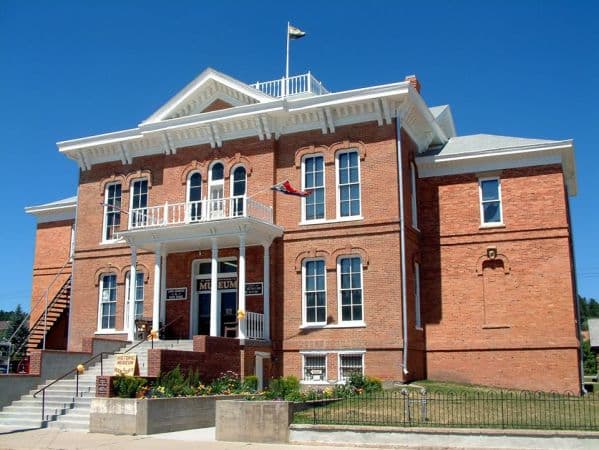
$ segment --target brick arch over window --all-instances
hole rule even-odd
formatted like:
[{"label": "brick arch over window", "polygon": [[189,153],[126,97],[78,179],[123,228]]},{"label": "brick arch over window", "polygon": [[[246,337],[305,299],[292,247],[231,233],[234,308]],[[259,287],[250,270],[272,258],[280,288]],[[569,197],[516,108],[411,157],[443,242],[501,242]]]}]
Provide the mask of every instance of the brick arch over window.
[{"label": "brick arch over window", "polygon": [[244,156],[237,152],[234,156],[227,158],[225,165],[225,177],[230,178],[232,175],[232,170],[238,166],[242,166],[246,169],[246,174],[249,178],[252,172],[252,167],[251,162],[248,158]]},{"label": "brick arch over window", "polygon": [[[136,271],[142,271],[144,274],[144,283],[148,284],[149,276],[149,270],[147,266],[142,263],[138,262],[136,266]],[[129,273],[130,269],[130,265],[127,265],[122,268],[120,272],[122,279],[124,280],[126,279],[126,275]]]},{"label": "brick arch over window", "polygon": [[331,261],[327,263],[327,266],[335,266],[338,258],[343,256],[347,256],[360,255],[362,266],[365,270],[369,264],[369,256],[368,252],[364,249],[359,247],[354,247],[348,244],[348,246],[334,250],[331,254]]},{"label": "brick arch over window", "polygon": [[100,192],[99,192],[102,197],[105,195],[106,186],[109,184],[116,183],[120,183],[123,188],[126,184],[126,179],[125,175],[119,174],[112,174],[111,176],[102,180],[100,184]]},{"label": "brick arch over window", "polygon": [[181,174],[180,179],[182,185],[186,185],[189,177],[191,173],[196,172],[200,173],[201,177],[202,177],[202,181],[207,180],[207,163],[205,162],[200,163],[199,161],[195,160],[185,166]]},{"label": "brick arch over window", "polygon": [[128,174],[125,178],[125,185],[122,187],[128,189],[133,181],[137,179],[144,178],[148,179],[148,187],[152,187],[152,174],[150,170],[145,169],[141,169],[134,172]]},{"label": "brick arch over window", "polygon": [[325,260],[325,264],[328,270],[333,270],[335,266],[331,266],[330,261],[330,253],[325,250],[318,250],[314,248],[307,250],[303,251],[298,254],[295,259],[295,269],[298,273],[302,271],[302,263],[304,259],[311,258],[321,258]]},{"label": "brick arch over window", "polygon": [[296,151],[294,163],[296,168],[300,168],[301,166],[302,158],[307,155],[314,154],[323,154],[325,165],[331,165],[335,163],[335,155],[338,151],[350,149],[356,149],[360,156],[360,160],[364,160],[366,156],[366,147],[364,143],[360,141],[343,140],[329,145],[324,145],[316,146],[314,145],[302,147]]},{"label": "brick arch over window", "polygon": [[123,269],[118,267],[111,264],[107,265],[100,268],[95,271],[93,281],[94,279],[94,287],[98,287],[100,283],[100,280],[103,275],[107,275],[112,274],[117,275],[117,284],[121,281],[118,279],[120,273],[121,274]]},{"label": "brick arch over window", "polygon": [[511,268],[509,260],[504,254],[500,254],[498,253],[495,258],[489,258],[487,254],[480,256],[477,261],[476,269],[476,273],[479,277],[483,275],[483,265],[488,261],[495,261],[497,260],[502,261],[504,274],[507,275],[511,273]]}]

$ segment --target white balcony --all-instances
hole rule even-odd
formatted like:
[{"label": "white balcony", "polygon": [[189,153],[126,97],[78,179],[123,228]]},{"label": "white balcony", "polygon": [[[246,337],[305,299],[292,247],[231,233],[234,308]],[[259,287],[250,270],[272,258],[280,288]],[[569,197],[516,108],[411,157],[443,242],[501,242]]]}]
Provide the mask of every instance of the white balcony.
[{"label": "white balcony", "polygon": [[300,96],[322,95],[330,93],[320,81],[315,78],[309,71],[308,73],[296,76],[269,81],[256,83],[251,86],[272,97],[280,98],[294,96]]},{"label": "white balcony", "polygon": [[167,203],[160,205],[134,209],[129,214],[128,230],[117,233],[131,245],[141,249],[155,251],[160,247],[166,252],[179,252],[210,248],[212,239],[216,239],[220,248],[235,247],[239,246],[239,236],[245,236],[247,246],[261,245],[283,235],[283,229],[274,224],[272,207],[245,196],[224,198],[206,199],[198,201],[178,203]]},{"label": "white balcony", "polygon": [[242,217],[250,217],[269,224],[273,223],[272,207],[263,204],[245,196],[227,198],[209,199],[191,202],[168,204],[157,206],[133,209],[129,217],[129,230],[148,228],[162,227],[185,224],[223,220]]}]

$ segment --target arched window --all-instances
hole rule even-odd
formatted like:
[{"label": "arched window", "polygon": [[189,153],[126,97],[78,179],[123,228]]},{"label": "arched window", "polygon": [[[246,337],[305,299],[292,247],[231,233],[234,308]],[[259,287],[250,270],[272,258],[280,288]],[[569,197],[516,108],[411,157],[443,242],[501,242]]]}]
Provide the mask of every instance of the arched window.
[{"label": "arched window", "polygon": [[[141,319],[143,318],[144,300],[144,271],[136,271],[135,294],[135,299],[134,312],[135,320]],[[129,310],[130,278],[130,272],[127,272],[125,280],[125,297],[124,320],[125,325],[129,323],[128,316],[129,318]]]},{"label": "arched window", "polygon": [[244,213],[244,200],[246,193],[246,188],[247,184],[246,179],[246,170],[243,166],[239,166],[233,170],[233,176],[231,179],[231,193],[232,201],[231,199],[232,214],[235,216],[242,216]]},{"label": "arched window", "polygon": [[189,176],[187,186],[188,191],[187,194],[189,221],[197,221],[201,219],[201,215],[202,183],[202,178],[200,172],[194,172]]},{"label": "arched window", "polygon": [[224,167],[221,162],[217,162],[212,165],[209,174],[209,214],[211,218],[218,218],[224,216]]}]

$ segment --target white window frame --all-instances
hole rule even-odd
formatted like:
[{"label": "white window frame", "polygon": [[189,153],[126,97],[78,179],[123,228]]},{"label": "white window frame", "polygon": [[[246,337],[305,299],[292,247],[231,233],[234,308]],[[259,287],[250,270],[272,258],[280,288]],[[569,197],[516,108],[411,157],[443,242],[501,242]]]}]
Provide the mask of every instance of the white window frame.
[{"label": "white window frame", "polygon": [[75,248],[75,240],[76,226],[74,221],[71,225],[70,247],[69,250],[69,259],[73,259]]},{"label": "white window frame", "polygon": [[[203,198],[204,199],[203,195],[204,191],[203,187],[204,181],[202,174],[199,170],[194,170],[189,173],[187,177],[186,184],[186,204],[189,205],[190,201],[191,177],[197,174],[200,176],[200,192],[199,209],[200,209],[199,213],[199,217],[197,221],[201,220],[204,216],[204,203]],[[188,207],[190,208],[186,210],[186,217],[188,221],[191,221],[191,206]]]},{"label": "white window frame", "polygon": [[122,210],[123,188],[122,183],[118,182],[114,182],[106,184],[104,192],[103,211],[103,222],[102,229],[101,244],[113,243],[118,241],[119,239],[113,237],[112,239],[106,239],[106,235],[108,211],[108,193],[109,187],[117,185],[121,185],[121,195],[120,197],[121,201],[121,205],[118,212],[119,214],[119,227],[122,219]]},{"label": "white window frame", "polygon": [[343,356],[361,356],[361,364],[362,376],[366,375],[365,374],[365,358],[364,356],[366,352],[363,349],[358,351],[340,351],[338,354],[337,364],[338,370],[338,374],[337,379],[340,381],[338,382],[344,384],[348,382],[342,378],[342,371],[341,360]]},{"label": "white window frame", "polygon": [[[97,332],[101,333],[112,332],[116,331],[116,306],[118,303],[118,289],[117,274],[112,272],[108,272],[110,273],[105,273],[100,276],[99,290],[98,307]],[[103,315],[102,314],[103,299],[104,283],[105,278],[111,276],[115,277],[115,302],[105,302],[108,303],[114,303],[115,307],[115,327],[109,328],[102,328]]]},{"label": "white window frame", "polygon": [[[302,287],[301,285],[302,299],[302,327],[322,327],[326,326],[327,322],[328,305],[327,286],[327,273],[326,260],[323,258],[307,258],[302,261],[302,275],[301,279]],[[322,261],[324,266],[324,289],[325,299],[324,303],[325,313],[325,320],[320,322],[308,322],[307,319],[306,285],[306,264],[309,262],[313,262],[316,261]]]},{"label": "white window frame", "polygon": [[[336,152],[335,157],[336,202],[336,220],[353,220],[362,218],[362,200],[361,185],[362,187],[361,178],[361,167],[360,154],[358,149],[352,148]],[[356,153],[358,165],[358,176],[359,198],[359,213],[355,215],[341,216],[341,189],[339,171],[339,157],[344,154],[348,154],[351,153]]]},{"label": "white window frame", "polygon": [[[140,177],[142,178],[137,178],[131,181],[129,189],[129,202],[128,227],[130,230],[132,226],[133,210],[133,198],[134,194],[135,184],[143,181],[147,181],[147,190],[146,194],[147,198],[147,204],[146,209],[149,209],[150,199],[149,194],[150,188],[149,179],[146,177]],[[147,214],[145,219],[147,224]]]},{"label": "white window frame", "polygon": [[422,329],[421,308],[421,290],[420,269],[420,265],[418,262],[414,262],[414,297],[415,319],[415,328]]},{"label": "white window frame", "polygon": [[[327,352],[306,352],[301,354],[302,359],[301,372],[301,377],[300,379],[302,384],[328,384],[328,356]],[[321,380],[309,380],[305,378],[306,372],[306,357],[324,357],[324,372]]]},{"label": "white window frame", "polygon": [[[129,305],[130,285],[130,276],[132,272],[128,271],[125,276],[125,285],[124,320],[123,324],[128,324]],[[141,287],[142,289],[142,297],[140,301],[137,297],[137,281],[135,289],[136,293],[135,303],[142,303],[142,313],[140,319],[143,319],[143,307],[145,300],[145,273],[142,271],[136,271],[136,278],[141,275],[142,281]],[[136,316],[134,320],[138,319]]]},{"label": "white window frame", "polygon": [[[478,179],[479,195],[480,226],[484,228],[493,227],[504,226],[503,208],[502,201],[501,179],[497,176],[492,177],[482,177]],[[498,200],[492,200],[493,202],[498,201],[499,203],[499,208],[500,222],[485,222],[484,217],[484,206],[483,198],[482,185],[484,181],[497,181],[498,185]]]},{"label": "white window frame", "polygon": [[[363,264],[361,255],[349,254],[340,256],[337,259],[337,265],[336,269],[337,275],[337,293],[338,315],[338,323],[341,325],[346,325],[351,324],[357,326],[365,326],[364,295],[363,270]],[[343,320],[342,309],[342,299],[341,276],[341,261],[344,259],[350,259],[352,258],[358,258],[360,261],[360,283],[361,295],[362,319],[358,320]]]},{"label": "white window frame", "polygon": [[412,226],[414,229],[419,230],[418,217],[418,207],[417,190],[416,173],[417,175],[416,166],[412,160],[410,163],[410,170],[411,192],[411,204]]},{"label": "white window frame", "polygon": [[[226,208],[225,203],[226,196],[225,187],[225,166],[224,162],[220,160],[217,160],[210,163],[208,174],[208,189],[206,197],[206,211],[207,217],[216,218],[225,217],[226,213],[225,208]],[[223,168],[223,178],[219,180],[213,180],[213,169],[216,164],[221,164]],[[222,185],[222,197],[218,200],[212,200],[212,188],[217,187]],[[217,202],[221,201],[220,208]]]},{"label": "white window frame", "polygon": [[312,224],[318,223],[322,223],[326,222],[327,213],[326,196],[326,166],[324,154],[318,153],[310,154],[302,156],[301,167],[301,189],[304,190],[308,189],[305,184],[305,164],[307,159],[321,157],[323,161],[323,182],[322,187],[324,194],[324,202],[323,206],[324,212],[324,217],[316,219],[306,219],[306,197],[301,197],[301,223]]},{"label": "white window frame", "polygon": [[[242,199],[247,196],[248,184],[248,177],[247,168],[242,164],[237,164],[231,169],[230,182],[230,187],[229,185],[230,192],[231,206],[230,204],[231,211],[231,215],[234,215],[235,207],[235,203],[238,199]],[[240,168],[243,168],[245,171],[244,185],[245,187],[243,195],[234,195],[235,171]],[[241,200],[243,201],[242,212],[239,216],[243,216],[246,211],[247,206],[245,201]]]}]

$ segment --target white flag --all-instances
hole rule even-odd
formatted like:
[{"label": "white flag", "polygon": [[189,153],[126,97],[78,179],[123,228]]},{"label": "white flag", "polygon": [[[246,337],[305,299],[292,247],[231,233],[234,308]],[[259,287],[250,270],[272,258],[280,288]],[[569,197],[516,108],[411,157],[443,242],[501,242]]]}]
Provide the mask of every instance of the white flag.
[{"label": "white flag", "polygon": [[305,36],[307,34],[306,33],[298,28],[291,25],[289,25],[288,28],[288,34],[290,39],[299,39]]}]

